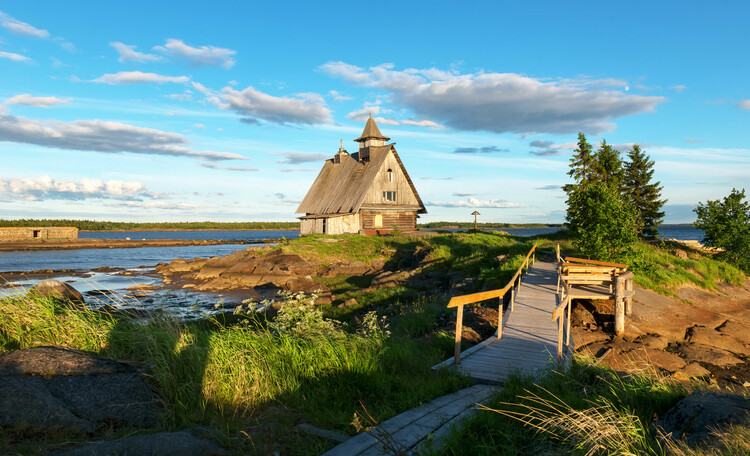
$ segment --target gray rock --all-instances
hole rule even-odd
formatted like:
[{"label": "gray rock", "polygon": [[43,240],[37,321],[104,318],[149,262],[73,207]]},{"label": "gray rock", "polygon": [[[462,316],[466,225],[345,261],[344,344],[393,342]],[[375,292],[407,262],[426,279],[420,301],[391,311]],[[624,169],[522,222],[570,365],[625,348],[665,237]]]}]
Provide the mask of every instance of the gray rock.
[{"label": "gray rock", "polygon": [[648,335],[641,336],[639,340],[645,347],[653,349],[660,350],[666,349],[669,343],[667,338],[661,335],[653,334],[646,334]]},{"label": "gray rock", "polygon": [[38,283],[29,290],[29,294],[42,297],[51,297],[56,299],[69,301],[75,303],[84,303],[85,301],[83,295],[70,285],[61,281],[52,279],[48,279]]},{"label": "gray rock", "polygon": [[688,445],[694,446],[709,439],[712,429],[721,428],[729,424],[740,425],[750,425],[750,399],[734,395],[722,393],[701,391],[693,393],[679,402],[655,423],[655,424],[674,439],[684,439]]},{"label": "gray rock", "polygon": [[689,343],[680,345],[678,352],[689,362],[697,362],[710,364],[724,368],[742,363],[743,361],[734,356],[728,351],[699,344]]},{"label": "gray rock", "polygon": [[8,353],[0,358],[0,424],[16,431],[31,434],[45,434],[57,431],[76,435],[93,433],[102,426],[109,428],[125,427],[148,428],[156,426],[162,409],[161,401],[152,391],[137,369],[131,366],[81,351],[52,347],[37,347]]},{"label": "gray rock", "polygon": [[226,451],[213,442],[200,438],[195,434],[203,434],[194,430],[183,430],[183,431],[136,435],[113,441],[105,441],[87,444],[73,448],[52,453],[51,456],[123,456],[128,455],[151,456],[202,456],[225,455]]},{"label": "gray rock", "polygon": [[46,346],[42,346],[11,352],[5,355],[0,355],[0,375],[32,375],[48,377],[58,375],[85,375],[118,373],[132,371],[132,367],[109,359],[98,357],[83,351]]}]

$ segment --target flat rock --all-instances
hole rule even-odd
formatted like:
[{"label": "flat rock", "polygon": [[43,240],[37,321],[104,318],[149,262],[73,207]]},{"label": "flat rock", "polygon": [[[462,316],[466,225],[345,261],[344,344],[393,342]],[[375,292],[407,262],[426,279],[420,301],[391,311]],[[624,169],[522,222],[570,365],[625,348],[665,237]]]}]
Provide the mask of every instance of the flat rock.
[{"label": "flat rock", "polygon": [[750,345],[750,326],[743,324],[733,320],[728,320],[719,327],[717,329],[720,333],[726,335],[731,336],[743,343],[743,344]]},{"label": "flat rock", "polygon": [[711,375],[710,371],[701,366],[700,364],[694,362],[686,365],[683,369],[676,372],[673,375],[674,378],[680,380],[689,380],[693,378],[697,378],[709,376]]},{"label": "flat rock", "polygon": [[122,427],[151,428],[157,425],[158,417],[163,409],[160,399],[153,392],[141,374],[134,367],[85,352],[53,347],[37,347],[12,352],[0,357],[0,424],[21,433],[44,434],[57,432],[75,434],[91,434],[102,428],[112,429]]},{"label": "flat rock", "polygon": [[307,294],[315,293],[319,295],[326,294],[326,293],[330,294],[330,289],[325,285],[318,282],[308,275],[307,277],[296,277],[286,281],[283,286],[284,289],[294,292],[301,292]]},{"label": "flat rock", "polygon": [[702,326],[695,326],[687,330],[685,340],[688,342],[709,346],[746,356],[750,356],[750,349],[746,345],[730,335],[724,334],[713,329]]},{"label": "flat rock", "polygon": [[591,331],[576,327],[571,327],[571,334],[573,338],[576,349],[579,350],[595,342],[606,341],[611,339],[611,335],[606,334],[601,331]]},{"label": "flat rock", "polygon": [[325,277],[364,275],[372,272],[372,268],[366,263],[362,261],[355,261],[353,262],[342,262],[336,263],[328,267],[322,275]]},{"label": "flat rock", "polygon": [[112,441],[105,441],[86,444],[74,448],[62,450],[52,453],[51,456],[121,456],[129,455],[152,456],[215,456],[227,454],[225,450],[212,441],[201,438],[201,433],[194,430],[183,430],[183,431],[136,435]]},{"label": "flat rock", "polygon": [[61,300],[65,300],[75,303],[84,303],[85,301],[83,296],[80,292],[70,285],[61,281],[52,279],[48,279],[38,283],[29,290],[29,294],[42,297],[49,297]]},{"label": "flat rock", "polygon": [[734,395],[715,392],[700,391],[693,393],[679,401],[676,405],[661,417],[655,424],[674,439],[684,439],[688,445],[694,446],[710,439],[712,430],[730,425],[750,425],[750,399]]},{"label": "flat rock", "polygon": [[693,343],[686,343],[681,345],[678,349],[679,353],[689,362],[697,362],[710,364],[724,368],[744,362],[733,355],[733,354],[725,350]]},{"label": "flat rock", "polygon": [[640,337],[638,341],[646,347],[651,349],[662,350],[668,347],[669,342],[667,338],[661,335],[655,334],[647,334]]},{"label": "flat rock", "polygon": [[132,367],[113,360],[95,356],[83,351],[47,346],[14,351],[4,355],[0,355],[0,375],[34,375],[38,376],[75,375],[111,374],[126,372],[132,372]]}]

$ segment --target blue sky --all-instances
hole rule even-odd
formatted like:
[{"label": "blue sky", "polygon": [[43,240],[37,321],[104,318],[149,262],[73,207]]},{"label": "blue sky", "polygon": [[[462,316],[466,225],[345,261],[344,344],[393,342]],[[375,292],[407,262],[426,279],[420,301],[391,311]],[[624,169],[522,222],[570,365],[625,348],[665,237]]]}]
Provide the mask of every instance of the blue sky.
[{"label": "blue sky", "polygon": [[750,46],[750,6],[744,2],[723,2],[713,7],[697,2],[381,2],[366,4],[350,2],[4,2],[0,2],[0,218],[75,218],[134,221],[289,221],[323,163],[338,150],[340,138],[351,153],[370,112],[384,134],[391,137],[429,212],[420,221],[471,220],[474,209],[485,222],[563,222],[565,209],[563,186],[578,131],[583,131],[593,144],[603,139],[624,151],[636,142],[651,156],[667,202],[665,222],[692,222],[695,204],[727,195],[733,187],[750,189],[750,76],[747,51]]}]

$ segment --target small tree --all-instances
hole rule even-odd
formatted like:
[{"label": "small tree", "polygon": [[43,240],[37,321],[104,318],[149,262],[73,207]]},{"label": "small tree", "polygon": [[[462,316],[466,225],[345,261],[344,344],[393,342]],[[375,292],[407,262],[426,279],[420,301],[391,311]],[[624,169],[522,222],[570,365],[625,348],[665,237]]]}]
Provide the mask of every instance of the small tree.
[{"label": "small tree", "polygon": [[569,228],[575,235],[574,243],[584,256],[593,259],[608,261],[622,258],[637,239],[635,210],[621,195],[617,189],[603,182],[590,182],[585,188],[581,187],[576,188],[569,196],[568,217]]},{"label": "small tree", "polygon": [[707,201],[705,206],[701,202],[695,210],[698,216],[695,226],[704,231],[703,243],[707,246],[725,249],[721,255],[728,261],[738,266],[747,272],[750,272],[750,204],[745,200],[745,190],[739,191],[733,188],[731,193],[722,200]]},{"label": "small tree", "polygon": [[628,153],[629,161],[625,163],[623,178],[623,193],[636,210],[638,231],[643,238],[656,238],[658,234],[658,228],[665,214],[661,209],[667,200],[661,200],[661,189],[660,182],[652,182],[654,162],[642,151],[638,145],[634,145]]},{"label": "small tree", "polygon": [[584,186],[591,180],[594,173],[594,167],[595,157],[592,146],[588,143],[584,134],[580,131],[578,134],[578,147],[574,150],[574,154],[570,161],[570,170],[567,174],[572,177],[575,182]]}]

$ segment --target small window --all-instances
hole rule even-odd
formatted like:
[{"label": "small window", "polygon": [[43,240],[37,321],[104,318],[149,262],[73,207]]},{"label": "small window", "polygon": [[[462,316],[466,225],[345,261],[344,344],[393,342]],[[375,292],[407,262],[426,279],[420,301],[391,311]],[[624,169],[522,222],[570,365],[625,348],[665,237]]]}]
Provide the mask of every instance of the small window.
[{"label": "small window", "polygon": [[383,201],[391,202],[395,202],[396,200],[396,192],[394,191],[383,191]]},{"label": "small window", "polygon": [[393,182],[393,173],[392,169],[388,169],[387,171],[388,175],[388,180],[389,182]]},{"label": "small window", "polygon": [[33,230],[33,238],[40,238],[41,236],[41,230]]}]

